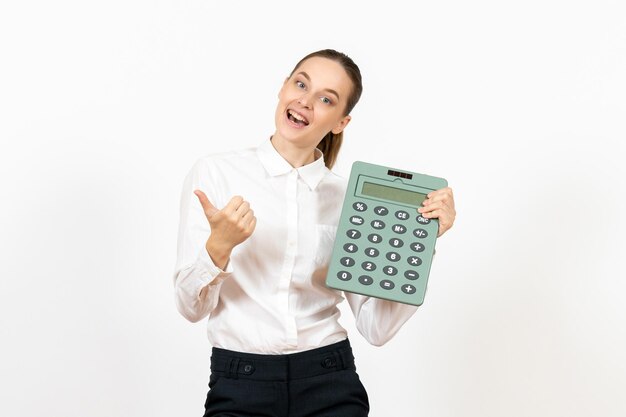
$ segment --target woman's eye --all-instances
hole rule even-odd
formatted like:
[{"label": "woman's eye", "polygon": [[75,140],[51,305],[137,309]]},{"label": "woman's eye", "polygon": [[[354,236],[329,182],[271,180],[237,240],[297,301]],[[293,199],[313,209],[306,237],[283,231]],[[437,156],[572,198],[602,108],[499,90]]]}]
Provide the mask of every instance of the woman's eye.
[{"label": "woman's eye", "polygon": [[332,103],[330,99],[327,97],[322,97],[322,99],[321,99],[323,103],[327,104],[331,104]]},{"label": "woman's eye", "polygon": [[296,83],[297,87],[303,89],[305,87],[304,83],[300,81],[296,81]]}]

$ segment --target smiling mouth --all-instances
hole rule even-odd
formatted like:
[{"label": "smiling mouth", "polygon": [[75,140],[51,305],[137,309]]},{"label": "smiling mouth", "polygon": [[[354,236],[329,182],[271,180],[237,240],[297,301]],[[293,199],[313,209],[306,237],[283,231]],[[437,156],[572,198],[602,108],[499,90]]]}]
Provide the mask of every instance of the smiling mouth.
[{"label": "smiling mouth", "polygon": [[303,116],[296,112],[292,110],[288,109],[287,112],[287,116],[290,121],[298,125],[303,126],[308,126],[309,124],[308,120]]}]

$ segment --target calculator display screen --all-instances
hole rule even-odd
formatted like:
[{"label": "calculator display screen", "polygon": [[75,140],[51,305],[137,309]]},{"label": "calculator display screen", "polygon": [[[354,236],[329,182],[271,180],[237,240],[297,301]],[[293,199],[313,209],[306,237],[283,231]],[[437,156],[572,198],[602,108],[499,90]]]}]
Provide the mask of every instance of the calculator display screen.
[{"label": "calculator display screen", "polygon": [[361,193],[362,195],[380,198],[400,203],[411,204],[419,207],[426,198],[426,194],[406,190],[382,185],[368,182],[364,182],[362,188]]}]

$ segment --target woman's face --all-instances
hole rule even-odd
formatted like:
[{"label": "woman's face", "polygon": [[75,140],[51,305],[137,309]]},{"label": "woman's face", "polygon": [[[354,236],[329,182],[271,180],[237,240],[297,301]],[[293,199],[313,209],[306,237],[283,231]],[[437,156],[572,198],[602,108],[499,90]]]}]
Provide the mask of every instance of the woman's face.
[{"label": "woman's face", "polygon": [[328,132],[339,133],[343,130],[350,120],[350,116],[344,114],[348,97],[352,89],[352,82],[343,68],[340,64],[330,59],[319,57],[312,57],[303,62],[284,83],[279,93],[279,102],[277,106],[275,118],[276,132],[274,139],[283,140],[303,149],[311,149],[315,147]]}]

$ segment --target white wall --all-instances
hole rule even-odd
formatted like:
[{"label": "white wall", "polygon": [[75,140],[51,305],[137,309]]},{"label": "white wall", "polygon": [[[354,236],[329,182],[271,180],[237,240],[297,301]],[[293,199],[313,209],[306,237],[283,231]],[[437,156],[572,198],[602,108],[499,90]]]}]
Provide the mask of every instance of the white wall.
[{"label": "white wall", "polygon": [[0,8],[0,266],[0,415],[10,417],[42,415],[64,417],[200,416],[206,392],[210,349],[203,324],[188,324],[174,308],[171,275],[174,266],[179,194],[184,176],[198,156],[218,151],[255,145],[272,133],[274,108],[280,83],[301,55],[329,46],[349,53],[362,68],[366,90],[346,133],[347,141],[336,171],[347,175],[352,161],[359,159],[446,177],[456,192],[458,218],[454,228],[440,241],[425,304],[389,345],[374,349],[355,332],[348,310],[343,318],[356,352],[360,374],[370,392],[373,416],[490,417],[517,416],[620,417],[626,414],[626,324],[625,220],[626,92],[626,9],[621,1],[462,1],[405,3],[391,0],[370,5],[357,1],[100,1],[5,1]]}]

